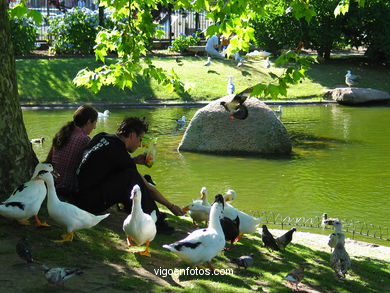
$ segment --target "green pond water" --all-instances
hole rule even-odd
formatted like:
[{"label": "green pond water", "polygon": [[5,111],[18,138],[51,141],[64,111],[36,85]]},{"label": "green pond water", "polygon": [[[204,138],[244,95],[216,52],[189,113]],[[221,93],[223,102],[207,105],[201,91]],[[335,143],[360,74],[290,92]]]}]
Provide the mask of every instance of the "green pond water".
[{"label": "green pond water", "polygon": [[[184,129],[178,129],[174,120],[185,115],[189,121],[196,112],[197,108],[172,107],[128,109],[110,109],[112,113],[107,119],[99,120],[93,135],[102,131],[114,133],[121,120],[126,116],[134,115],[147,118],[150,124],[149,136],[158,138],[157,156],[155,165],[151,168],[140,166],[139,172],[151,174],[161,192],[175,203],[182,206],[199,197],[201,186],[207,186],[210,202],[216,193],[222,193],[231,188],[237,192],[237,198],[233,203],[236,207],[248,212],[260,214],[264,211],[291,217],[316,218],[326,211],[330,217],[338,217],[362,221],[382,228],[389,227],[390,209],[389,201],[390,179],[390,107],[348,107],[336,105],[284,106],[282,119],[293,140],[293,154],[289,157],[264,157],[218,156],[184,152],[178,153],[177,147],[184,133]],[[34,149],[40,160],[44,160],[50,147],[53,136],[63,124],[71,119],[74,109],[63,110],[24,110],[23,114],[29,138],[45,137],[48,141],[42,146],[34,144]]]}]

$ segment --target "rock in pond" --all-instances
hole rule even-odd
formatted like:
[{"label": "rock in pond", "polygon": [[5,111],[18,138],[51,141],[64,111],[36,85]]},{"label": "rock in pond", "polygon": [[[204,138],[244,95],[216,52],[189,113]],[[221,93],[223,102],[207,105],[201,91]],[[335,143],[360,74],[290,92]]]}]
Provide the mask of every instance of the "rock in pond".
[{"label": "rock in pond", "polygon": [[255,98],[248,98],[244,104],[248,109],[249,115],[245,120],[239,120],[230,118],[230,113],[225,110],[220,104],[221,101],[230,102],[234,95],[229,95],[211,102],[197,111],[189,124],[179,145],[178,151],[186,151],[224,154],[241,154],[245,155],[268,154],[290,154],[292,149],[292,145],[287,131],[284,125],[276,116],[273,110],[264,103]]},{"label": "rock in pond", "polygon": [[379,103],[386,103],[390,100],[390,96],[388,92],[369,88],[364,88],[349,87],[345,88],[336,88],[327,92],[325,96],[334,100],[343,105],[359,105]]}]

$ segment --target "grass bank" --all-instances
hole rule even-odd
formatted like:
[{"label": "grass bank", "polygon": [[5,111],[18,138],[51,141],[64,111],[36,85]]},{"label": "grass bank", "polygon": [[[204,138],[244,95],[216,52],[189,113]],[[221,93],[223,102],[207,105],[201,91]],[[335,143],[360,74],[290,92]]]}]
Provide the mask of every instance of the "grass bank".
[{"label": "grass bank", "polygon": [[[132,90],[122,90],[112,87],[104,87],[99,93],[95,94],[88,89],[75,87],[72,80],[80,69],[87,67],[92,68],[98,66],[93,58],[66,58],[62,59],[16,59],[20,99],[22,103],[81,103],[85,102],[114,103],[136,103],[154,100],[181,100],[177,94],[169,92],[153,80],[145,79],[141,75]],[[154,65],[160,66],[168,71],[174,69],[185,84],[191,88],[189,101],[213,100],[225,95],[228,76],[233,74],[237,92],[257,83],[272,81],[270,73],[280,75],[284,69],[273,66],[268,69],[263,68],[264,61],[248,61],[241,67],[236,67],[234,60],[213,60],[211,66],[203,66],[207,57],[166,57],[153,57]],[[388,69],[377,65],[369,65],[363,57],[359,58],[336,58],[324,64],[314,64],[311,68],[307,77],[300,84],[291,86],[288,90],[288,96],[279,98],[288,100],[305,99],[321,100],[324,90],[344,85],[344,76],[348,68],[355,74],[362,76],[359,86],[373,88],[390,91],[390,75]]]},{"label": "grass bank", "polygon": [[[67,281],[64,288],[55,288],[56,292],[213,292],[217,290],[221,292],[291,292],[291,287],[281,280],[288,272],[304,262],[308,262],[312,265],[306,270],[305,276],[300,288],[302,292],[387,292],[390,287],[390,266],[388,261],[359,249],[359,254],[350,253],[350,244],[345,245],[352,258],[352,269],[346,279],[339,280],[329,266],[330,250],[324,243],[319,244],[314,241],[306,242],[296,236],[284,252],[271,252],[263,248],[261,238],[258,233],[246,236],[230,251],[218,254],[213,261],[215,268],[226,275],[185,274],[169,276],[165,275],[170,270],[180,269],[195,272],[194,267],[189,267],[173,254],[162,248],[163,244],[174,242],[185,237],[187,233],[196,229],[188,218],[179,218],[168,214],[168,222],[176,228],[177,232],[173,235],[157,235],[151,246],[151,258],[132,253],[126,245],[125,236],[121,226],[126,215],[111,209],[111,216],[92,229],[80,231],[72,243],[59,244],[52,242],[65,232],[64,228],[53,226],[49,228],[24,227],[0,217],[0,233],[1,241],[0,254],[2,282],[2,292],[51,292],[55,290],[48,286],[38,265],[26,265],[15,253],[15,242],[23,235],[28,235],[36,260],[50,267],[59,266],[76,267],[83,270],[84,274]],[[239,268],[228,261],[232,258],[252,253],[254,258],[254,266],[247,269]],[[45,219],[45,208],[41,212]],[[137,250],[143,249],[136,247],[130,249]],[[49,224],[54,223],[48,219]]]}]

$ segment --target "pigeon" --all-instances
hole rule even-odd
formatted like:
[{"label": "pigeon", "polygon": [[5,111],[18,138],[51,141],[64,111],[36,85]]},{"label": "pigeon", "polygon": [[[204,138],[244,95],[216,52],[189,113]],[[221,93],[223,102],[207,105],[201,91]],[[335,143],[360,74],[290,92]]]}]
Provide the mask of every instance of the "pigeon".
[{"label": "pigeon", "polygon": [[270,65],[269,57],[266,57],[266,62],[265,60],[264,68],[270,68],[271,64]]},{"label": "pigeon", "polygon": [[78,269],[74,269],[64,268],[60,267],[52,268],[51,269],[44,265],[42,267],[43,271],[44,270],[46,279],[49,283],[58,287],[63,287],[64,285],[64,281],[76,275],[79,275],[83,273],[83,272]]},{"label": "pigeon", "polygon": [[262,228],[262,240],[264,244],[264,246],[272,250],[280,251],[278,250],[280,250],[277,244],[275,239],[271,233],[269,231],[266,225],[263,225]]},{"label": "pigeon", "polygon": [[32,251],[31,246],[28,240],[27,236],[24,236],[17,242],[16,247],[16,251],[19,256],[28,263],[33,263]]},{"label": "pigeon", "polygon": [[298,286],[304,277],[304,268],[308,266],[308,264],[306,263],[301,265],[297,268],[288,273],[284,279],[283,277],[283,280],[288,281],[291,285],[295,284],[296,286],[295,290],[298,290]]},{"label": "pigeon", "polygon": [[224,101],[220,103],[225,109],[227,111],[231,114],[230,118],[234,119],[235,118],[241,120],[242,120],[246,119],[248,115],[248,111],[246,105],[245,107],[244,103],[250,94],[253,90],[253,87],[250,87],[239,93],[234,96],[233,99],[229,102],[224,102]]},{"label": "pigeon", "polygon": [[234,258],[230,260],[231,263],[235,263],[236,264],[238,268],[243,267],[246,269],[251,266],[252,266],[254,262],[253,258],[253,254],[252,254],[248,256],[246,255],[242,256],[238,258]]},{"label": "pigeon", "polygon": [[211,65],[211,57],[208,57],[207,61],[204,63],[204,66],[208,66]]},{"label": "pigeon", "polygon": [[275,240],[279,248],[279,249],[284,251],[286,246],[292,241],[292,238],[293,234],[296,230],[296,228],[294,227],[281,236],[276,238]]},{"label": "pigeon", "polygon": [[233,76],[231,75],[230,74],[227,86],[227,94],[230,95],[234,93],[235,91],[235,86],[233,82]]},{"label": "pigeon", "polygon": [[152,175],[146,174],[145,173],[144,177],[146,181],[150,184],[154,186],[156,186],[156,184],[153,180],[151,176]]},{"label": "pigeon", "polygon": [[333,270],[334,270],[339,278],[345,278],[345,275],[347,271],[351,268],[351,261],[349,256],[346,250],[345,249],[345,235],[342,233],[333,233],[333,238],[335,238],[336,246],[335,244],[334,250],[331,256],[330,261],[330,265]]}]

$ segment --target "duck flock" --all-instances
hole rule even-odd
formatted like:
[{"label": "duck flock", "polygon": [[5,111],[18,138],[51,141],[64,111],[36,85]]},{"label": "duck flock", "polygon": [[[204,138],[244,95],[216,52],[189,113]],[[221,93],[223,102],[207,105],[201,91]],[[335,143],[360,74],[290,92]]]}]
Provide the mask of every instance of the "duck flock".
[{"label": "duck flock", "polygon": [[[200,199],[194,200],[187,206],[182,209],[190,214],[195,226],[203,225],[190,233],[184,238],[162,246],[189,264],[199,266],[206,264],[209,269],[214,269],[211,261],[220,251],[233,249],[235,242],[239,241],[244,234],[255,234],[263,218],[257,218],[235,208],[231,203],[237,196],[236,192],[230,188],[224,195],[217,194],[212,205],[207,200],[207,188],[202,186]],[[66,228],[67,234],[55,242],[63,242],[72,241],[76,231],[91,228],[111,214],[94,215],[58,198],[54,185],[54,177],[55,173],[52,165],[48,163],[38,163],[30,180],[16,188],[9,198],[0,204],[0,215],[10,219],[16,220],[23,225],[29,225],[29,219],[34,216],[37,226],[50,226],[45,222],[41,222],[37,216],[47,193],[47,208],[49,216],[57,223]],[[149,247],[156,235],[156,214],[154,210],[150,215],[143,212],[141,205],[142,194],[139,186],[135,185],[131,191],[132,211],[123,222],[123,230],[126,237],[128,246],[145,245],[145,249],[137,252],[142,255],[151,257]],[[324,213],[322,225],[334,225],[334,233],[330,234],[328,244],[331,248],[330,266],[340,278],[344,277],[351,266],[351,260],[345,248],[345,236],[342,230],[342,224],[339,219],[329,218]],[[283,252],[291,242],[296,228],[291,229],[279,237],[275,238],[263,223],[261,237],[264,246],[271,251]],[[57,286],[62,286],[65,280],[82,272],[76,269],[60,268],[50,268],[42,264],[42,269],[48,282]],[[16,253],[27,263],[37,262],[33,259],[30,245],[25,235],[16,245]],[[297,288],[303,277],[304,270],[310,263],[297,264],[298,267],[283,278]],[[253,265],[253,254],[231,259],[238,267],[246,268]]]}]

